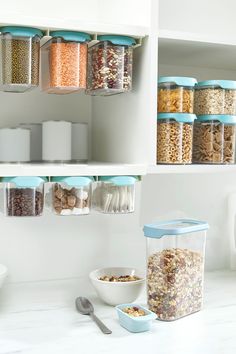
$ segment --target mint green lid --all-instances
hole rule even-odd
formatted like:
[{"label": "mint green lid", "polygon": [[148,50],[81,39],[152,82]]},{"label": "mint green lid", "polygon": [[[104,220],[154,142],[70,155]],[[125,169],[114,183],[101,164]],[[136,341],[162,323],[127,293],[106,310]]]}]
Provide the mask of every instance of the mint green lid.
[{"label": "mint green lid", "polygon": [[207,115],[198,115],[197,118],[197,122],[200,121],[200,122],[216,120],[222,123],[236,125],[236,115],[217,115],[209,114]]},{"label": "mint green lid", "polygon": [[205,80],[207,81],[202,81],[197,83],[195,87],[196,88],[205,88],[213,86],[217,86],[224,89],[235,89],[236,91],[236,81],[230,80]]},{"label": "mint green lid", "polygon": [[36,28],[27,27],[11,26],[3,26],[5,27],[0,27],[0,32],[5,33],[9,33],[14,36],[32,37],[37,36],[42,37],[43,35],[42,31]]},{"label": "mint green lid", "polygon": [[167,83],[171,83],[175,84],[179,86],[194,87],[194,86],[197,82],[198,81],[194,78],[190,77],[186,77],[170,76],[163,76],[158,78],[158,84]]},{"label": "mint green lid", "polygon": [[47,178],[45,177],[24,176],[18,176],[20,177],[6,177],[2,178],[2,182],[5,183],[12,183],[16,185],[18,187],[30,188],[37,187],[41,184],[47,182]]},{"label": "mint green lid", "polygon": [[109,182],[117,186],[121,186],[134,185],[137,180],[138,182],[138,178],[135,176],[102,176],[98,178],[99,181],[108,182]]},{"label": "mint green lid", "polygon": [[88,185],[94,181],[94,179],[93,177],[83,176],[76,176],[66,177],[62,176],[64,177],[52,177],[52,182],[57,183],[64,183],[68,185],[68,186],[77,187],[83,187]]},{"label": "mint green lid", "polygon": [[83,32],[67,31],[53,31],[49,34],[53,37],[61,37],[65,40],[71,41],[82,42],[86,42],[91,40],[91,36],[88,34]]},{"label": "mint green lid", "polygon": [[193,121],[197,118],[195,114],[183,113],[158,113],[157,116],[157,120],[166,119],[173,119],[177,121],[177,122],[190,123],[195,122]]},{"label": "mint green lid", "polygon": [[100,41],[109,41],[114,44],[119,45],[124,45],[131,46],[136,44],[136,40],[134,38],[126,36],[114,35],[100,35],[96,38]]}]

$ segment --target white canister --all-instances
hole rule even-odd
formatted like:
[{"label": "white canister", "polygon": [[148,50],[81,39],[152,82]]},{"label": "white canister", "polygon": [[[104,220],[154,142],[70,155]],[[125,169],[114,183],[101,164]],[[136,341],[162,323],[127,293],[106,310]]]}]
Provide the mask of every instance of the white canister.
[{"label": "white canister", "polygon": [[47,121],[42,123],[42,138],[43,136],[42,143],[42,158],[44,161],[57,162],[71,161],[71,126],[72,126],[71,122],[61,121]]},{"label": "white canister", "polygon": [[88,160],[88,124],[86,123],[72,123],[72,160],[74,161],[83,162]]},{"label": "white canister", "polygon": [[40,123],[33,123],[27,124],[23,123],[19,125],[23,128],[31,129],[30,130],[30,140],[31,142],[30,147],[30,160],[34,162],[37,162],[42,160],[42,124]]},{"label": "white canister", "polygon": [[2,128],[0,131],[0,162],[30,162],[30,130],[21,128]]}]

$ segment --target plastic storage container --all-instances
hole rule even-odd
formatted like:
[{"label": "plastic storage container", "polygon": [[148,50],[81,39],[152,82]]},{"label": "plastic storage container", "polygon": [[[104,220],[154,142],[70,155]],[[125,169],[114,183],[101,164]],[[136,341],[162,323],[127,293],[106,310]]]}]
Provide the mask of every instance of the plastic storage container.
[{"label": "plastic storage container", "polygon": [[203,115],[198,117],[198,118],[195,122],[194,126],[193,145],[193,163],[210,164],[233,164],[235,161],[235,143],[236,121],[236,116],[228,115]]},{"label": "plastic storage container", "polygon": [[10,26],[6,26],[1,28],[0,29],[1,33],[0,38],[1,47],[0,56],[1,61],[0,64],[0,90],[10,92],[24,92],[38,86],[39,82],[39,65],[40,39],[43,35],[40,30],[34,28]]},{"label": "plastic storage container", "polygon": [[215,114],[236,115],[236,81],[226,80],[209,80],[200,82],[195,86],[195,90],[194,113],[197,115]]},{"label": "plastic storage container", "polygon": [[42,72],[42,90],[48,93],[65,94],[81,90],[86,88],[87,66],[87,53],[88,43],[91,39],[90,35],[82,32],[62,31],[54,31],[49,34],[53,37],[41,47]]},{"label": "plastic storage container", "polygon": [[97,186],[93,193],[93,204],[94,208],[101,212],[106,213],[116,213],[114,214],[123,213],[129,213],[134,211],[135,199],[135,184],[138,179],[133,176],[104,176],[99,178],[99,182],[98,180]]},{"label": "plastic storage container", "polygon": [[30,161],[30,130],[21,128],[2,128],[0,131],[0,163],[20,163],[20,162],[24,163]]},{"label": "plastic storage container", "polygon": [[89,214],[90,210],[91,198],[92,188],[91,190],[92,182],[94,181],[93,177],[53,177],[52,180],[53,184],[52,189],[52,211],[57,215],[65,216],[70,215],[82,215]]},{"label": "plastic storage container", "polygon": [[194,86],[197,82],[196,78],[184,77],[160,77],[158,81],[158,112],[162,113],[193,113],[194,101]]},{"label": "plastic storage container", "polygon": [[4,184],[4,197],[5,201],[4,205],[5,215],[8,216],[26,217],[29,216],[41,216],[43,212],[44,204],[44,183],[47,181],[46,178],[40,177],[6,177],[1,180]]},{"label": "plastic storage container", "polygon": [[158,222],[154,224],[149,224],[144,226],[144,234],[147,238],[147,253],[148,257],[147,264],[147,293],[149,309],[157,314],[157,318],[161,320],[170,321],[175,320],[198,311],[202,309],[203,291],[204,265],[205,251],[206,231],[209,227],[207,223],[199,221],[187,219],[181,219],[179,220],[173,220],[165,222]]},{"label": "plastic storage container", "polygon": [[71,150],[72,157],[72,161],[77,162],[84,162],[88,161],[88,124],[86,123],[72,123],[72,152]]},{"label": "plastic storage container", "polygon": [[28,123],[30,124],[25,123],[21,123],[20,126],[20,128],[29,129],[30,131],[30,143],[31,141],[30,148],[30,161],[33,162],[41,162],[42,160],[42,124],[40,123]]},{"label": "plastic storage container", "polygon": [[195,114],[177,113],[159,113],[157,117],[157,163],[164,164],[190,164],[192,161],[192,145],[193,127],[193,123],[196,118]]},{"label": "plastic storage container", "polygon": [[101,95],[103,96],[117,94],[124,92],[128,92],[132,90],[132,77],[133,55],[133,47],[136,43],[134,38],[124,36],[108,35],[102,35],[97,37],[100,42],[89,48],[88,53],[88,66],[87,93],[93,95]]}]

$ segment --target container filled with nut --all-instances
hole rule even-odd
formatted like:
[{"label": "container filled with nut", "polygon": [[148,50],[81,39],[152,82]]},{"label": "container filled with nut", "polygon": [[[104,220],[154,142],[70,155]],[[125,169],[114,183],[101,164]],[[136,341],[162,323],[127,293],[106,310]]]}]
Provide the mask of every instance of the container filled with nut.
[{"label": "container filled with nut", "polygon": [[194,101],[194,86],[197,82],[196,78],[184,77],[160,77],[158,81],[158,113],[193,113]]},{"label": "container filled with nut", "polygon": [[4,212],[6,216],[24,217],[33,216],[41,216],[43,212],[44,206],[44,185],[47,180],[45,177],[30,177],[26,176],[24,177],[3,177],[2,181],[4,185]]},{"label": "container filled with nut", "polygon": [[132,78],[133,56],[133,46],[137,43],[134,38],[124,36],[108,35],[101,35],[97,37],[100,42],[90,47],[88,51],[88,66],[87,89],[87,93],[91,95],[99,95],[104,96],[117,94],[132,91]]},{"label": "container filled with nut", "polygon": [[193,123],[196,118],[195,114],[177,113],[159,113],[157,117],[157,164],[192,164],[192,145],[193,127]]},{"label": "container filled with nut", "polygon": [[84,177],[81,176],[77,177],[53,177],[52,180],[53,184],[52,185],[51,195],[52,201],[52,211],[57,215],[63,216],[78,215],[84,215],[89,214],[90,210],[91,198],[91,190],[92,182],[94,181],[93,177]]},{"label": "container filled with nut", "polygon": [[198,115],[202,115],[213,114],[217,115],[221,114],[230,115],[236,115],[236,81],[226,80],[209,80],[207,81],[198,82],[198,83],[195,87],[194,114]]},{"label": "container filled with nut", "polygon": [[97,185],[93,193],[93,207],[97,210],[103,213],[112,213],[117,214],[124,213],[129,213],[134,212],[135,198],[135,185],[138,180],[138,178],[134,176],[103,176],[99,177]]},{"label": "container filled with nut", "polygon": [[144,234],[147,238],[147,252],[148,256],[147,263],[147,293],[149,309],[157,314],[158,320],[172,321],[191,314],[202,309],[203,295],[204,262],[205,256],[206,231],[209,227],[207,223],[195,220],[184,219],[174,220],[164,222],[159,222],[152,224],[148,224],[144,226]]},{"label": "container filled with nut", "polygon": [[203,164],[233,164],[235,160],[236,116],[230,115],[199,115],[197,119],[194,124],[193,147],[193,162]]},{"label": "container filled with nut", "polygon": [[86,88],[87,66],[87,55],[88,43],[91,39],[90,35],[82,32],[64,31],[54,31],[49,34],[53,37],[41,47],[41,51],[42,71],[41,76],[42,86],[42,90],[48,93],[61,94],[67,94],[73,92],[77,92]]},{"label": "container filled with nut", "polygon": [[1,49],[0,60],[0,90],[8,92],[24,92],[38,86],[39,82],[39,67],[40,45],[40,39],[43,35],[41,31],[35,28],[11,26],[7,26],[0,28],[1,35],[0,36]]}]

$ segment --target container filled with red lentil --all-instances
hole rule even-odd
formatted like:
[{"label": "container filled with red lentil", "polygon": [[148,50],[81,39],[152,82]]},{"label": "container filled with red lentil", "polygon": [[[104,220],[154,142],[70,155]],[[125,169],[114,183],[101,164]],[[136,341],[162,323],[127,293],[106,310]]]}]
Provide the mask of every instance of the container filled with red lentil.
[{"label": "container filled with red lentil", "polygon": [[91,39],[90,35],[82,32],[64,31],[54,31],[49,34],[52,38],[43,45],[41,49],[42,72],[41,75],[42,90],[48,93],[61,94],[66,94],[86,89],[87,65],[87,55],[88,43]]},{"label": "container filled with red lentil", "polygon": [[107,35],[100,35],[98,38],[99,42],[88,49],[88,61],[87,94],[104,96],[117,94],[132,91],[132,77],[133,55],[133,48],[136,43],[136,39],[127,36]]}]

